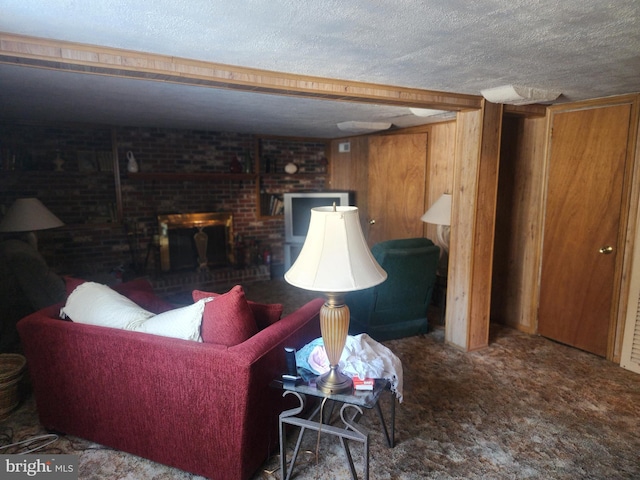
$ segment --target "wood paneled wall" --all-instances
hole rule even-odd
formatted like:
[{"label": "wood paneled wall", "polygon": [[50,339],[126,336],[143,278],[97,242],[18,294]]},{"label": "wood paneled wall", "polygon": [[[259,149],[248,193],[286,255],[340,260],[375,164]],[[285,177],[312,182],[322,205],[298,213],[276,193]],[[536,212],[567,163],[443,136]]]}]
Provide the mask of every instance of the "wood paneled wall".
[{"label": "wood paneled wall", "polygon": [[537,275],[540,265],[539,249],[543,217],[541,208],[544,176],[543,172],[546,123],[545,117],[504,116],[503,120],[497,209],[491,313],[491,320],[534,334],[537,327]]},{"label": "wood paneled wall", "polygon": [[[455,121],[429,125],[411,131],[428,132],[428,147],[425,210],[444,192],[454,193],[451,247],[457,251],[450,256],[447,320],[447,341],[466,350],[481,348],[487,337],[489,311],[491,319],[529,333],[536,333],[541,250],[544,213],[545,153],[549,135],[544,108],[522,110],[506,108],[499,116],[495,110],[489,113],[491,121],[484,110],[472,110],[460,113]],[[330,188],[347,188],[357,190],[359,208],[364,211],[367,207],[367,136],[332,141]],[[640,187],[631,181],[629,215],[632,220],[639,207]],[[623,283],[620,289],[620,303],[625,304],[628,294],[629,263],[625,260],[623,267]],[[634,137],[629,148],[636,151],[635,168],[628,173],[637,179],[640,171],[640,154]],[[633,248],[629,241],[637,226],[630,221],[626,230],[626,259]],[[337,154],[338,142],[351,140],[351,153]],[[424,224],[424,237],[434,238],[436,226]],[[492,207],[496,210],[494,237],[489,214]],[[478,213],[478,209],[487,208],[487,196],[490,204],[492,191],[496,202],[488,210]],[[616,344],[612,359],[616,362],[618,349]],[[625,322],[619,322],[618,332]],[[601,103],[612,99],[600,99]],[[635,129],[639,125],[635,118]]]},{"label": "wood paneled wall", "polygon": [[[368,231],[365,224],[368,218],[368,159],[369,149],[368,136],[358,136],[339,139],[331,141],[328,188],[336,190],[346,189],[354,191],[356,195],[356,204],[360,211],[360,217],[363,224],[363,231]],[[427,175],[425,189],[426,190],[424,212],[444,193],[451,193],[453,186],[453,164],[455,152],[455,145],[456,123],[454,119],[445,122],[426,125],[420,128],[406,129],[412,133],[427,133]],[[424,231],[423,237],[436,239],[436,225],[423,224]],[[349,141],[350,147],[350,152],[340,153],[337,145]]]},{"label": "wood paneled wall", "polygon": [[[366,224],[368,220],[368,136],[357,136],[332,141],[330,145],[329,172],[327,183],[328,188],[334,190],[349,190],[355,193],[354,204],[358,207],[360,220],[364,232],[367,232]],[[349,152],[339,152],[340,143],[349,143]]]},{"label": "wood paneled wall", "polygon": [[[464,350],[481,348],[488,343],[489,309],[490,304],[492,253],[494,229],[493,217],[497,177],[501,107],[493,105],[486,114],[485,109],[460,113],[457,120],[411,129],[410,133],[427,133],[427,175],[425,185],[425,210],[444,192],[454,193],[454,201],[458,198],[458,213],[452,213],[452,228],[458,231],[452,235],[452,250],[454,234],[458,241],[457,253],[450,260],[447,319],[447,341]],[[356,190],[357,200],[364,221],[368,196],[373,193],[366,190],[368,153],[366,136],[332,141],[331,150],[329,187]],[[424,224],[423,230],[428,238],[435,238],[435,226]],[[347,141],[351,142],[349,153],[338,153],[338,144]],[[471,285],[482,285],[478,289]]]},{"label": "wood paneled wall", "polygon": [[[427,168],[426,191],[424,210],[426,212],[431,205],[436,202],[443,193],[452,193],[453,185],[453,170],[455,151],[455,144],[456,124],[455,120],[443,123],[431,124],[426,128],[427,134]],[[424,237],[436,240],[437,225],[424,223]]]}]

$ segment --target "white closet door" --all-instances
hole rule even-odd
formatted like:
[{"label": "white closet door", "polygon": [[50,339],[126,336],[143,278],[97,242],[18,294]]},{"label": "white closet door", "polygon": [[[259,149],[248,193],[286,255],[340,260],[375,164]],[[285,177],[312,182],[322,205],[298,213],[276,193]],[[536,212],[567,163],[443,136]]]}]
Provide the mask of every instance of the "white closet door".
[{"label": "white closet door", "polygon": [[634,252],[629,299],[621,356],[621,366],[636,373],[640,373],[640,222],[637,223],[634,245]]}]

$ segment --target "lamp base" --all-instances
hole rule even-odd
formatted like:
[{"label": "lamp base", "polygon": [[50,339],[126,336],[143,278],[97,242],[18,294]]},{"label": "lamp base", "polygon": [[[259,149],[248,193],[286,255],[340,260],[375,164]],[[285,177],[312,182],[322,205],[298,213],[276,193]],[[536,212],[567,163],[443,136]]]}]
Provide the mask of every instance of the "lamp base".
[{"label": "lamp base", "polygon": [[337,367],[331,367],[330,370],[316,379],[316,388],[325,393],[331,394],[335,394],[351,392],[353,386],[352,379],[346,375],[338,371]]},{"label": "lamp base", "polygon": [[345,344],[348,333],[350,315],[348,306],[344,302],[343,293],[327,293],[327,300],[321,308],[320,313],[320,327],[324,345],[330,365],[330,370],[316,379],[316,387],[325,393],[331,393],[335,394],[340,393],[350,392],[352,388],[352,382],[351,378],[343,374],[338,370],[338,366]]}]

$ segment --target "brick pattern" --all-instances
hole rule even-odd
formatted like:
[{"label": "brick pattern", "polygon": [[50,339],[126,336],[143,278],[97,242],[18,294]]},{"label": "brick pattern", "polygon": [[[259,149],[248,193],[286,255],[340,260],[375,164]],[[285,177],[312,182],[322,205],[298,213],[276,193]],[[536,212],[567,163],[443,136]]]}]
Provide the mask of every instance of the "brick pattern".
[{"label": "brick pattern", "polygon": [[[163,179],[143,180],[128,175],[126,152],[133,151],[141,173],[228,173],[232,161],[237,158],[254,170],[255,136],[248,134],[142,128],[116,128],[123,212],[123,223],[111,222],[115,215],[115,183],[113,173],[105,169],[99,158],[112,151],[110,128],[58,128],[4,125],[0,130],[0,208],[7,207],[18,197],[36,196],[67,224],[64,228],[38,232],[41,252],[55,271],[64,274],[116,277],[123,269],[126,275],[155,274],[157,253],[152,238],[157,232],[157,214],[186,212],[232,212],[234,216],[234,233],[255,252],[269,246],[273,263],[283,263],[283,217],[262,217],[257,210],[258,189],[257,180],[199,180]],[[323,142],[277,139],[262,140],[262,155],[268,152],[272,170],[261,177],[259,189],[278,195],[286,191],[319,191],[325,187],[326,146]],[[282,167],[293,160],[305,175],[284,175]],[[58,154],[65,160],[60,171],[55,171],[55,160]],[[252,255],[251,262],[257,263],[257,256]]]},{"label": "brick pattern", "polygon": [[326,145],[321,142],[297,142],[295,143],[285,139],[275,139],[269,138],[260,140],[259,153],[262,159],[260,166],[260,173],[284,173],[284,167],[289,163],[297,164],[299,173],[319,173],[324,174],[326,169]]}]

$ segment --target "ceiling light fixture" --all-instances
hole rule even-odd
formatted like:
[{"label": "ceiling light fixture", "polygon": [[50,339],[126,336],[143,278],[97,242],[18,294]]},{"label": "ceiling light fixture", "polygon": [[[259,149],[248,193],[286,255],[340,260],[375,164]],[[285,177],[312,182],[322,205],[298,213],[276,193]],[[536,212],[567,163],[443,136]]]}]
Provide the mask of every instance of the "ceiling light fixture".
[{"label": "ceiling light fixture", "polygon": [[487,100],[493,103],[501,104],[524,105],[554,101],[560,96],[561,92],[522,86],[512,85],[503,86],[481,90],[482,96]]},{"label": "ceiling light fixture", "polygon": [[420,117],[428,117],[441,114],[448,113],[448,111],[442,110],[431,109],[419,108],[410,107],[410,110],[413,115]]},{"label": "ceiling light fixture", "polygon": [[351,121],[337,123],[337,127],[342,131],[354,133],[362,133],[378,131],[386,130],[390,128],[392,124],[385,122],[373,122]]}]

